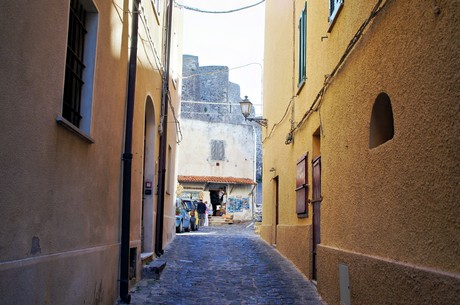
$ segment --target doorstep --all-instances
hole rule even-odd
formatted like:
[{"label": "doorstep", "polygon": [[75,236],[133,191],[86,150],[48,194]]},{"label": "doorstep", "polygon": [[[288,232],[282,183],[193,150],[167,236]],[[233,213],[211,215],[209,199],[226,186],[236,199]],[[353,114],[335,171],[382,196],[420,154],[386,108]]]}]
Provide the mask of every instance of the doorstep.
[{"label": "doorstep", "polygon": [[142,252],[140,256],[141,258],[142,265],[144,265],[150,263],[153,259],[153,252]]}]

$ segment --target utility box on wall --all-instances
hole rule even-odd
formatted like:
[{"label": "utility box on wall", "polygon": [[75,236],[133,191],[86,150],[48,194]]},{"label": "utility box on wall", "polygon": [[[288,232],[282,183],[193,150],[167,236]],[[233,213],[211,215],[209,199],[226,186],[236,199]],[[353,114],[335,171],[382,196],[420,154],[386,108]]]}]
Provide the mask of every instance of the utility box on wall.
[{"label": "utility box on wall", "polygon": [[348,266],[344,264],[339,264],[339,278],[340,298],[340,304],[343,305],[351,305],[350,294],[350,288],[349,277]]}]

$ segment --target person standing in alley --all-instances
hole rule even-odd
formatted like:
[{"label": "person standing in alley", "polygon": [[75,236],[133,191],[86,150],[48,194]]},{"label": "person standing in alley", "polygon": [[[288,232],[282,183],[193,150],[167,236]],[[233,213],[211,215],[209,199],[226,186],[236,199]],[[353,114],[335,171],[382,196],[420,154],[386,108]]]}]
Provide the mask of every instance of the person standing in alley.
[{"label": "person standing in alley", "polygon": [[206,215],[205,219],[204,226],[209,226],[209,218],[211,214],[212,216],[212,205],[206,201],[204,202],[206,206]]},{"label": "person standing in alley", "polygon": [[207,226],[209,226],[208,216],[209,214],[209,209],[208,204],[205,200],[204,204],[206,205],[206,210],[205,215],[204,224],[205,228]]},{"label": "person standing in alley", "polygon": [[207,208],[205,204],[202,200],[199,200],[197,208],[197,210],[199,218],[199,226],[203,226],[204,225],[204,221],[206,217],[206,210]]}]

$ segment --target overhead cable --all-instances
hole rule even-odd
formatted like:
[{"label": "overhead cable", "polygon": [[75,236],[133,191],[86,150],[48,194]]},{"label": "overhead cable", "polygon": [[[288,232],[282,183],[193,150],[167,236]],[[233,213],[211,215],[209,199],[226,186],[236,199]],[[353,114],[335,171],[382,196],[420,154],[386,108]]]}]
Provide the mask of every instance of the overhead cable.
[{"label": "overhead cable", "polygon": [[[385,2],[382,0],[378,0],[375,5],[369,16],[363,23],[350,41],[345,51],[333,70],[330,74],[325,76],[325,80],[323,85],[316,96],[311,106],[304,114],[301,119],[289,132],[286,138],[285,144],[287,145],[292,143],[294,134],[307,120],[313,112],[318,110],[321,105],[322,98],[326,91],[328,87],[334,78],[340,68],[348,57],[348,56],[354,48],[354,47],[363,35],[364,31],[370,23],[373,18],[387,5],[390,0],[385,0]],[[286,107],[289,108],[290,104]]]},{"label": "overhead cable", "polygon": [[176,6],[180,8],[183,8],[189,10],[195,11],[201,13],[218,14],[222,14],[231,13],[247,9],[251,8],[265,2],[265,0],[263,0],[259,2],[251,5],[239,8],[223,11],[213,11],[205,10],[188,6],[178,3],[176,2],[178,1],[174,1]]},{"label": "overhead cable", "polygon": [[234,67],[230,68],[226,67],[228,66],[223,66],[222,69],[220,69],[208,72],[199,73],[193,74],[186,76],[181,76],[182,79],[185,79],[202,75],[209,75],[213,74],[229,72],[229,71],[238,69],[246,67],[252,65],[259,65],[262,69],[262,65],[260,63],[256,62],[251,62],[253,63],[250,63]]}]

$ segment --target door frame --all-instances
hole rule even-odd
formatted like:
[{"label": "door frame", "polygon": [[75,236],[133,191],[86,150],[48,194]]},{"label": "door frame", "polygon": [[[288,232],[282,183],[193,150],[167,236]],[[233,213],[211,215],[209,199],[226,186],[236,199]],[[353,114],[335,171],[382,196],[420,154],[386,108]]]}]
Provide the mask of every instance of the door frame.
[{"label": "door frame", "polygon": [[279,176],[277,176],[273,178],[274,184],[274,215],[273,219],[274,225],[273,232],[272,245],[276,246],[277,242],[277,227],[279,223]]},{"label": "door frame", "polygon": [[316,281],[317,279],[317,246],[321,243],[320,232],[320,210],[322,198],[321,193],[321,155],[312,160],[312,177],[313,175],[312,184],[313,184],[312,191],[312,205],[313,209],[312,216],[312,225],[313,229],[312,236],[312,279]]}]

